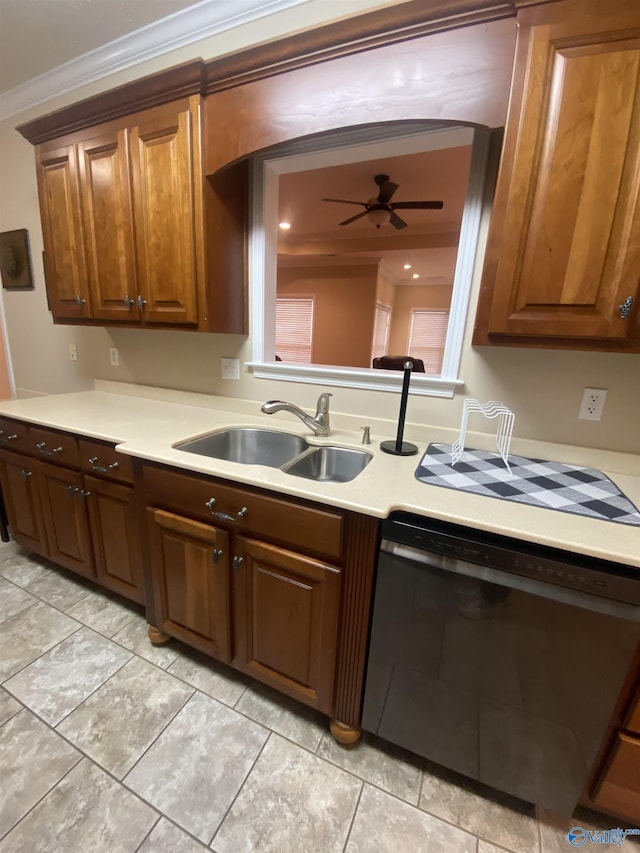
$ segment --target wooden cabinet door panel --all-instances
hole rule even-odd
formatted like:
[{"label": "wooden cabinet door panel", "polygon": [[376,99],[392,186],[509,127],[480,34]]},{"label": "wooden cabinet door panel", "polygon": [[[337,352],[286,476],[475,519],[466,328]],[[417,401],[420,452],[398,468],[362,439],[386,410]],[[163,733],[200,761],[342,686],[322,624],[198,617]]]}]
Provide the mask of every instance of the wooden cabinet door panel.
[{"label": "wooden cabinet door panel", "polygon": [[229,537],[224,531],[161,510],[147,508],[151,571],[156,610],[160,615],[160,623],[156,627],[225,662],[230,660]]},{"label": "wooden cabinet door panel", "polygon": [[639,690],[633,703],[631,708],[630,708],[628,716],[625,722],[625,728],[640,736],[640,690]]},{"label": "wooden cabinet door panel", "polygon": [[[474,343],[485,343],[485,336],[505,336],[514,342],[520,337],[552,341],[603,341],[602,347],[630,350],[640,346],[638,313],[640,290],[640,30],[635,4],[624,1],[611,8],[598,10],[595,0],[569,1],[519,13],[520,31],[512,99],[491,227]],[[636,303],[627,317],[621,316],[620,307],[631,296]]]},{"label": "wooden cabinet door panel", "polygon": [[79,205],[77,156],[74,144],[39,152],[37,156],[37,173],[44,246],[46,279],[49,305],[54,317],[70,319],[91,318],[91,310],[87,282]]},{"label": "wooden cabinet door panel", "polygon": [[40,554],[47,555],[48,551],[44,521],[37,486],[37,470],[32,458],[2,451],[0,455],[0,475],[9,524],[13,538],[28,550],[32,550]]},{"label": "wooden cabinet door panel", "polygon": [[619,732],[610,761],[604,773],[594,800],[596,805],[606,810],[625,817],[637,825],[640,820],[640,740]]},{"label": "wooden cabinet door panel", "polygon": [[137,602],[144,603],[144,585],[139,527],[134,504],[134,493],[132,488],[86,476],[84,480],[85,489],[90,493],[86,498],[89,512],[97,579],[103,585]]},{"label": "wooden cabinet door panel", "polygon": [[138,292],[135,274],[127,130],[122,129],[104,133],[78,143],[78,151],[87,269],[92,296],[93,317],[99,319],[126,322],[139,321],[139,311],[135,298]]},{"label": "wooden cabinet door panel", "polygon": [[145,323],[196,324],[198,320],[197,303],[197,281],[195,243],[193,122],[197,120],[188,107],[172,113],[162,112],[156,117],[143,122],[131,129],[131,159],[134,184],[134,202],[139,290],[146,302],[142,314]]},{"label": "wooden cabinet door panel", "polygon": [[256,678],[326,713],[332,712],[341,576],[339,569],[289,551],[239,536],[234,543],[234,556],[244,559],[234,573],[234,582],[237,586],[235,621],[237,633],[237,654],[233,664]]},{"label": "wooden cabinet door panel", "polygon": [[87,510],[81,474],[46,463],[39,463],[39,487],[49,546],[49,553],[52,560],[80,574],[90,577],[95,577],[93,556]]}]

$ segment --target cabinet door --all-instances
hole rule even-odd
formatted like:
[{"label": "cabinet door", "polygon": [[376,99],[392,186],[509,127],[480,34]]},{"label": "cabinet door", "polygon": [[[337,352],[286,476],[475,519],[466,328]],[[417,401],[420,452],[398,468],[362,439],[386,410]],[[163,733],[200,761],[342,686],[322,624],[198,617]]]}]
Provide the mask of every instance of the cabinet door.
[{"label": "cabinet door", "polygon": [[[580,0],[522,12],[512,100],[491,227],[475,343],[486,343],[485,336],[523,336],[549,340],[602,340],[604,349],[638,350],[640,346],[638,311],[640,272],[640,29],[636,1],[623,0],[598,9],[595,0]],[[483,320],[483,299],[489,301],[488,312]],[[628,299],[635,300],[628,313],[624,306]]]},{"label": "cabinet door", "polygon": [[632,737],[623,733],[619,733],[610,759],[599,785],[594,801],[597,806],[633,821],[636,825],[640,819],[640,739]]},{"label": "cabinet door", "polygon": [[280,548],[238,536],[234,545],[234,589],[236,637],[237,648],[234,665],[256,678],[301,701],[328,714],[332,713],[341,577],[340,569]]},{"label": "cabinet door", "polygon": [[54,317],[65,319],[91,318],[91,308],[87,283],[79,204],[77,154],[73,144],[62,147],[39,149],[36,157],[40,207],[44,241],[46,283],[49,305]]},{"label": "cabinet door", "polygon": [[182,110],[160,111],[131,128],[131,160],[134,183],[134,208],[139,290],[146,303],[141,311],[144,323],[196,324],[198,320],[194,190],[200,192],[200,185],[194,187],[198,170],[193,156],[199,156],[199,147],[193,138],[197,135],[198,109],[185,106]]},{"label": "cabinet door", "polygon": [[103,585],[137,602],[144,603],[144,584],[142,572],[142,556],[138,520],[134,504],[133,488],[103,481],[95,477],[85,476],[84,483],[92,536],[97,580]]},{"label": "cabinet door", "polygon": [[156,611],[160,616],[159,623],[155,627],[225,662],[230,661],[230,615],[228,535],[219,529],[157,509],[148,508],[147,513],[151,571]]},{"label": "cabinet door", "polygon": [[39,463],[38,481],[49,547],[49,555],[53,561],[87,577],[94,577],[95,573],[85,493],[81,474],[46,463]]},{"label": "cabinet door", "polygon": [[46,556],[48,552],[44,522],[37,487],[37,464],[29,457],[2,451],[0,455],[0,475],[9,524],[13,538],[26,549]]},{"label": "cabinet door", "polygon": [[135,275],[127,130],[111,130],[78,143],[78,151],[86,259],[94,318],[122,322],[138,321],[139,312],[135,297],[138,293]]}]

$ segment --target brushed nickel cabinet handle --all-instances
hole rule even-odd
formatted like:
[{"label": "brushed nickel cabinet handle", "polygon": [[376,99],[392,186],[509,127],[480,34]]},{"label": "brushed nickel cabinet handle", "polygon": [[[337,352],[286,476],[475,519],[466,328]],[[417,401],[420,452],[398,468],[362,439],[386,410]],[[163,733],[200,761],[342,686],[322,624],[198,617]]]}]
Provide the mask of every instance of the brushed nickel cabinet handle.
[{"label": "brushed nickel cabinet handle", "polygon": [[212,561],[215,565],[219,564],[222,557],[223,553],[222,549],[214,548],[212,552]]},{"label": "brushed nickel cabinet handle", "polygon": [[4,443],[8,443],[9,441],[18,440],[18,435],[14,433],[13,434],[5,435],[3,430],[0,430],[0,442]]},{"label": "brushed nickel cabinet handle", "polygon": [[634,296],[628,296],[622,304],[618,307],[620,318],[625,319],[629,316],[632,307],[634,303]]},{"label": "brushed nickel cabinet handle", "polygon": [[40,442],[36,444],[36,446],[40,453],[47,456],[52,456],[61,453],[63,450],[62,446],[57,446],[59,447],[54,448],[50,451],[46,449],[46,442]]},{"label": "brushed nickel cabinet handle", "polygon": [[205,504],[211,514],[216,519],[228,522],[235,522],[247,516],[248,512],[247,507],[243,507],[234,515],[228,514],[228,513],[215,510],[216,502],[216,498],[212,498],[205,502]]},{"label": "brushed nickel cabinet handle", "polygon": [[25,482],[28,478],[32,476],[32,472],[24,469],[21,470],[21,475],[24,481],[25,479]]},{"label": "brushed nickel cabinet handle", "polygon": [[136,302],[139,309],[142,310],[147,304],[147,300],[145,300],[139,293],[136,298]]},{"label": "brushed nickel cabinet handle", "polygon": [[73,497],[74,496],[80,492],[80,491],[79,487],[75,487],[69,484],[68,489],[68,494]]},{"label": "brushed nickel cabinet handle", "polygon": [[123,301],[124,305],[128,308],[130,308],[135,304],[135,300],[132,298],[127,294],[123,297]]},{"label": "brushed nickel cabinet handle", "polygon": [[92,491],[88,490],[80,490],[80,496],[82,500],[85,500],[90,497]]},{"label": "brushed nickel cabinet handle", "polygon": [[98,464],[98,456],[92,457],[88,460],[89,464],[94,471],[101,473],[108,473],[113,470],[117,470],[119,466],[118,462],[111,463],[107,467]]},{"label": "brushed nickel cabinet handle", "polygon": [[79,295],[77,295],[75,300],[78,305],[83,305],[86,303],[86,299],[82,297]]},{"label": "brushed nickel cabinet handle", "polygon": [[240,556],[235,556],[232,563],[233,569],[234,571],[238,571],[241,567],[244,561],[244,558]]}]

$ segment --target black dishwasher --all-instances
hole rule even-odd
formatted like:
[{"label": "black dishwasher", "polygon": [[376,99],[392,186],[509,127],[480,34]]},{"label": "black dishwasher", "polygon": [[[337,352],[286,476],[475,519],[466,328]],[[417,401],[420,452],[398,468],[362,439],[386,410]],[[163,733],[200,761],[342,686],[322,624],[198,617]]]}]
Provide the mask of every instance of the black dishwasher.
[{"label": "black dishwasher", "polygon": [[363,728],[433,761],[500,790],[564,814],[572,813],[587,778],[640,638],[640,570],[433,520],[399,511],[383,523],[381,548],[378,562],[363,715]]}]

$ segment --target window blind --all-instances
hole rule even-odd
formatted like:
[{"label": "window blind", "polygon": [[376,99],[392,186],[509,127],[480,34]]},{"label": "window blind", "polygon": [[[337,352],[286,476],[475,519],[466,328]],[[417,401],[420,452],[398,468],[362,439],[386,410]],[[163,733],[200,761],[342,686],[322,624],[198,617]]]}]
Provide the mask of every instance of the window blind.
[{"label": "window blind", "polygon": [[411,315],[411,327],[409,339],[409,355],[423,359],[426,374],[441,374],[449,316],[449,311],[412,310]]},{"label": "window blind", "polygon": [[387,347],[390,316],[390,308],[381,304],[376,304],[375,313],[372,352],[372,359],[380,357],[386,354]]},{"label": "window blind", "polygon": [[276,330],[275,339],[276,353],[282,361],[311,363],[312,334],[313,328],[313,298],[276,298]]}]

